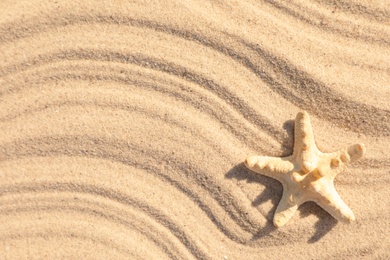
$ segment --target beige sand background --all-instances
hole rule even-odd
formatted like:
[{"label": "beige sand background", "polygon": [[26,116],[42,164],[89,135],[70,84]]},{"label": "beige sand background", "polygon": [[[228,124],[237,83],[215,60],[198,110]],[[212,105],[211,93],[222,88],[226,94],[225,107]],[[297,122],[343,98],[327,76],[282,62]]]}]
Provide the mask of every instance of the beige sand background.
[{"label": "beige sand background", "polygon": [[[314,0],[273,1],[269,0],[211,1],[200,0],[138,1],[104,1],[0,0],[0,259],[331,259],[390,259],[390,253],[390,157],[390,6],[389,1],[375,0],[336,1]],[[349,225],[339,223],[315,203],[306,203],[284,228],[274,229],[271,218],[281,197],[282,186],[275,180],[249,172],[242,164],[245,157],[252,154],[282,156],[292,153],[294,119],[297,112],[305,109],[311,116],[317,145],[323,151],[329,152],[359,142],[367,145],[367,155],[338,176],[335,183],[337,191],[357,216],[357,221]]]}]

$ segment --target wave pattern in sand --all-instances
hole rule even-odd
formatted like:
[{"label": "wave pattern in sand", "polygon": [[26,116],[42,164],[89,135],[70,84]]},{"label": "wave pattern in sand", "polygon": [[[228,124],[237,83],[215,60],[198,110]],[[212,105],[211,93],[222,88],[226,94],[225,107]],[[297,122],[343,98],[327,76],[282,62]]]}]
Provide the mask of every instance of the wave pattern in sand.
[{"label": "wave pattern in sand", "polygon": [[[32,257],[42,258],[96,256],[100,258],[173,259],[246,259],[300,257],[336,259],[363,256],[382,259],[389,256],[389,208],[383,198],[389,197],[389,157],[385,151],[390,144],[389,63],[389,5],[371,2],[295,1],[287,3],[279,1],[240,1],[236,3],[202,1],[101,4],[97,1],[57,4],[41,0],[34,4],[3,2],[0,24],[0,220],[0,250],[3,258]],[[348,169],[336,179],[336,188],[358,218],[357,222],[350,225],[339,224],[327,213],[313,203],[307,203],[286,227],[276,230],[270,222],[282,191],[281,185],[274,180],[248,172],[241,162],[249,154],[286,155],[292,152],[293,118],[299,110],[306,110],[311,114],[318,147],[327,152],[358,141],[369,147],[366,158]]]}]

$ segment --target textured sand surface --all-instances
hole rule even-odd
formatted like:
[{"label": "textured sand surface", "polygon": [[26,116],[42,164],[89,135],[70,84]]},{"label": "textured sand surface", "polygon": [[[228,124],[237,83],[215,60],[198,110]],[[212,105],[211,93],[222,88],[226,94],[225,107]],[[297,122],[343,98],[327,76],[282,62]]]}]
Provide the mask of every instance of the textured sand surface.
[{"label": "textured sand surface", "polygon": [[[252,0],[228,1],[181,0],[157,1],[60,1],[38,0],[20,1],[0,0],[0,259],[7,259],[240,259],[390,259],[390,253],[390,100],[390,5],[388,1],[357,0],[353,1],[297,0],[290,1]],[[248,171],[242,163],[249,154],[283,156],[293,153],[293,121],[297,111],[309,111],[317,145],[325,153],[356,143],[364,143],[368,149],[365,158],[352,165],[335,179],[336,189],[355,214],[357,221],[349,225],[339,223],[313,202],[304,204],[286,226],[278,230],[272,226],[273,213],[281,197],[282,187],[277,181]]]}]

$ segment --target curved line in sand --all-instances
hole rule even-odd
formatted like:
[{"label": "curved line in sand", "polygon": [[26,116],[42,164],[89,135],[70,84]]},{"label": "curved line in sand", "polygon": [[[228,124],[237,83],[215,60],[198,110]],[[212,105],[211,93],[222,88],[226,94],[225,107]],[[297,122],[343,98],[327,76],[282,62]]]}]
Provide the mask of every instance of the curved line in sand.
[{"label": "curved line in sand", "polygon": [[[24,230],[20,232],[14,232],[0,237],[0,241],[4,242],[11,240],[20,240],[42,238],[46,240],[50,240],[51,238],[58,239],[66,237],[70,239],[78,239],[83,241],[87,240],[110,248],[111,250],[114,249],[119,252],[123,254],[130,255],[134,255],[134,252],[122,246],[118,243],[114,243],[111,239],[101,239],[97,237],[92,237],[88,235],[78,234],[74,232],[67,230],[63,230],[59,233],[57,232],[53,232],[50,230],[45,230],[42,232],[31,232]],[[15,209],[15,211],[26,212],[30,211],[26,209]],[[164,251],[169,255],[174,255],[169,251]],[[137,259],[141,259],[141,255],[137,255]],[[35,211],[34,209],[29,212]]]},{"label": "curved line in sand", "polygon": [[[107,23],[119,25],[127,25],[151,28],[157,31],[166,32],[170,34],[175,34],[183,37],[210,42],[204,37],[193,32],[182,29],[173,28],[168,25],[151,20],[133,18],[126,16],[112,15],[94,14],[94,16],[85,16],[65,13],[43,19],[39,17],[8,23],[0,26],[0,42],[10,42],[26,37],[49,30],[56,27],[94,22],[101,23]],[[390,44],[390,41],[385,37],[379,39],[367,33],[362,35],[356,32],[356,28],[348,24],[344,23],[344,27],[340,27],[323,24],[316,22],[322,20],[325,16],[318,14],[308,16],[299,12],[299,8],[294,8],[285,4],[276,3],[275,1],[266,0],[265,2],[274,8],[280,10],[285,14],[318,29],[337,35],[344,37],[353,38],[364,42],[386,44]],[[8,28],[13,28],[11,32]],[[308,8],[305,5],[305,10]],[[386,17],[386,13],[383,15]]]},{"label": "curved line in sand", "polygon": [[[248,48],[258,53],[265,61],[270,60],[274,62],[267,62],[267,66],[272,68],[282,81],[287,81],[289,86],[293,86],[295,91],[298,91],[299,96],[295,95],[277,79],[272,77],[264,71],[255,71],[260,77],[265,82],[278,94],[295,105],[315,114],[319,117],[336,123],[340,126],[346,127],[355,132],[363,132],[369,135],[374,131],[377,135],[386,136],[390,136],[390,124],[385,119],[390,117],[390,111],[384,110],[358,102],[347,100],[340,95],[327,88],[324,84],[317,82],[306,73],[298,69],[290,63],[284,61],[254,45],[246,43],[242,43]],[[90,60],[122,63],[136,65],[146,68],[170,74],[204,87],[224,100],[230,100],[231,104],[235,104],[235,108],[250,122],[257,125],[265,120],[262,116],[257,113],[248,105],[236,95],[227,91],[224,87],[200,74],[179,65],[169,62],[140,54],[127,54],[113,51],[111,52],[92,50],[69,50],[56,53],[41,55],[22,64],[11,66],[4,69],[0,76],[5,76],[11,73],[15,73],[21,70],[25,70],[29,68],[61,60]],[[262,130],[270,134],[279,132],[274,127],[270,128],[268,123]],[[326,104],[315,100],[316,96],[325,96]],[[345,120],[344,114],[354,115],[349,120]],[[251,65],[247,67],[253,69]],[[374,120],[368,120],[369,117]],[[310,88],[310,92],[306,90]]]},{"label": "curved line in sand", "polygon": [[[204,89],[211,94],[207,96],[193,88],[190,94],[187,93],[187,88],[179,83],[174,86],[178,88],[172,88],[165,86],[167,84],[172,85],[172,83],[167,83],[161,84],[162,79],[152,83],[147,81],[135,79],[133,74],[128,76],[114,70],[110,70],[110,75],[106,75],[101,71],[97,74],[80,72],[72,73],[64,73],[64,67],[61,72],[55,71],[54,75],[43,71],[38,74],[36,81],[28,81],[32,85],[36,85],[42,83],[54,82],[60,80],[95,81],[113,82],[122,84],[128,86],[155,91],[162,94],[170,96],[183,102],[208,115],[223,125],[223,128],[231,133],[244,143],[248,144],[256,150],[263,151],[264,147],[256,141],[258,137],[258,133],[246,126],[246,122],[267,134],[277,142],[286,141],[282,142],[284,149],[289,149],[290,146],[286,143],[289,139],[285,131],[281,131],[281,126],[273,126],[269,120],[257,115],[254,111],[248,112],[249,107],[246,103],[227,91],[221,86],[217,86],[218,90],[206,88],[200,83],[194,82],[200,89]],[[25,84],[18,85],[12,83],[12,89],[2,93],[6,96],[26,88],[32,88]],[[14,114],[0,118],[0,121],[10,120],[18,116]],[[238,117],[231,113],[227,108],[231,108],[240,116]],[[123,109],[127,109],[123,106],[113,103],[112,107],[118,106]],[[30,111],[33,106],[28,105]],[[220,103],[227,107],[221,107]],[[22,114],[30,113],[26,111]],[[234,99],[236,102],[229,101]],[[204,99],[204,102],[198,102]]]},{"label": "curved line in sand", "polygon": [[[53,17],[48,17],[44,19],[37,17],[24,23],[22,20],[0,25],[0,44],[15,41],[25,37],[33,36],[37,33],[44,33],[49,30],[62,26],[94,23],[125,24],[167,33],[211,48],[238,62],[244,67],[255,73],[257,77],[263,80],[269,88],[283,98],[301,109],[305,109],[321,118],[334,122],[340,127],[346,127],[356,132],[363,132],[367,135],[388,136],[390,127],[386,120],[389,116],[389,111],[384,109],[376,108],[374,103],[370,106],[355,101],[345,98],[299,67],[294,64],[295,60],[285,61],[282,56],[278,54],[239,38],[219,32],[224,35],[221,38],[185,30],[180,28],[151,21],[138,20],[126,17],[98,15],[96,19],[92,16],[53,14]],[[243,230],[252,232],[256,224],[254,220],[246,216],[243,209],[238,208],[236,194],[228,190],[221,194],[213,193],[213,189],[218,189],[218,183],[209,183],[201,179],[215,172],[202,172],[202,166],[194,164],[190,166],[178,163],[183,159],[178,154],[175,158],[167,153],[150,150],[142,151],[142,147],[119,140],[101,140],[100,136],[89,137],[84,135],[79,138],[73,136],[49,137],[43,135],[36,138],[1,144],[0,148],[1,156],[4,150],[8,161],[9,160],[32,156],[43,156],[58,155],[94,157],[115,161],[125,164],[138,166],[177,189],[196,203],[207,216],[225,236],[231,235],[234,241],[253,247],[274,246],[289,242],[298,243],[297,247],[302,244],[302,229],[295,229],[291,232],[274,233],[267,237],[267,241],[259,241],[259,245],[252,241],[244,240],[239,229],[233,229],[227,225],[225,220],[230,218]],[[103,60],[110,64],[111,58],[123,64],[130,63],[141,67],[169,74],[179,72],[175,76],[205,88],[212,95],[219,96],[215,100],[235,109],[240,115],[234,123],[228,124],[214,115],[214,119],[218,120],[232,128],[232,133],[245,143],[245,137],[240,130],[234,132],[235,125],[240,122],[254,124],[272,136],[285,136],[284,132],[273,126],[262,112],[247,115],[248,108],[254,110],[244,98],[238,99],[239,103],[229,104],[227,97],[241,97],[218,82],[210,81],[216,84],[219,89],[209,83],[210,78],[194,71],[188,71],[185,66],[170,62],[166,59],[156,59],[150,56],[138,56],[114,50],[104,55]],[[373,44],[383,43],[388,45],[389,41],[385,34],[372,38],[372,32],[353,32],[354,25],[344,27],[331,24],[322,30],[326,32],[332,32],[344,38],[348,37]],[[280,11],[276,10],[274,14],[284,12],[293,18],[287,17],[290,21],[296,18],[300,24],[306,23],[314,26],[316,33],[320,28],[315,22],[319,17],[315,8],[307,14],[302,13],[295,7],[299,2],[281,4]],[[65,71],[57,74],[53,80],[78,80],[109,81],[115,83],[126,84],[129,79],[118,76],[110,77],[98,75],[95,70],[90,74]],[[58,52],[31,58],[27,58],[27,62],[38,62],[25,67],[25,72],[29,73],[30,68],[40,67],[39,63],[52,64],[50,59],[67,60],[63,53]],[[79,50],[69,50],[77,53],[69,60],[86,59],[93,61],[99,60],[102,50],[83,49]],[[173,170],[185,174],[183,178],[161,172],[157,166],[159,162],[174,158]],[[217,105],[200,104],[210,108],[207,112],[195,102],[190,103],[185,95],[175,95],[187,104],[205,113],[213,115],[218,107]],[[75,105],[87,106],[89,105],[77,100],[73,103],[67,103],[66,99],[61,99],[56,103],[43,103],[55,106],[65,107]],[[10,78],[20,76],[16,74],[22,71],[17,64],[13,73],[11,67],[0,68],[0,73],[11,69]],[[382,160],[368,160],[364,162],[374,162],[379,169],[386,169]],[[204,185],[205,184],[212,186],[197,192],[190,189]],[[118,109],[119,105],[115,102],[107,106],[111,109]],[[217,206],[207,201],[209,196],[219,204]],[[144,162],[147,156],[152,156],[153,163]],[[105,108],[105,104],[96,102],[93,106]],[[155,116],[146,108],[144,113],[149,117]],[[131,83],[141,88],[143,83],[135,81]],[[221,216],[219,206],[229,214]],[[38,112],[41,107],[35,109],[25,110],[32,113]],[[152,64],[147,65],[145,61],[157,62],[156,67]],[[185,179],[192,181],[191,185],[185,186]],[[41,115],[52,116],[43,109]],[[242,183],[236,182],[239,188],[246,187]],[[12,123],[10,127],[18,127],[18,123]],[[229,120],[232,115],[228,114],[224,120]],[[346,102],[345,109],[339,102]],[[281,249],[288,251],[290,245]],[[29,86],[20,85],[20,89],[25,87],[29,89]],[[8,92],[3,92],[3,97],[7,97]],[[164,119],[164,124],[169,124],[168,119]],[[311,251],[312,256],[316,254],[315,249]],[[154,86],[157,92],[161,86]],[[367,167],[363,164],[357,166],[362,168]],[[318,100],[312,96],[322,96]],[[261,253],[265,250],[260,249],[256,253]],[[248,107],[242,108],[240,104],[244,104]],[[92,106],[88,112],[94,112]],[[224,38],[230,42],[225,44]],[[193,137],[199,139],[200,134]],[[222,151],[218,156],[225,155]],[[233,203],[227,206],[223,203]],[[133,156],[132,152],[139,153]],[[182,126],[179,122],[178,129]],[[45,81],[51,80],[45,77]],[[172,217],[169,213],[166,217]],[[134,60],[128,61],[129,57]],[[313,38],[319,36],[314,34]],[[40,119],[45,117],[34,117]],[[208,147],[214,148],[212,144]],[[84,210],[80,208],[75,211]],[[75,143],[80,144],[79,148]],[[352,114],[352,118],[347,117]],[[100,190],[100,186],[95,186]],[[282,241],[277,241],[280,237]],[[250,117],[252,121],[246,118]],[[246,128],[242,128],[249,132]]]},{"label": "curved line in sand", "polygon": [[[314,79],[310,75],[261,48],[242,39],[234,40],[250,50],[258,53],[260,58],[264,60],[267,66],[260,66],[253,63],[250,58],[219,42],[206,36],[168,26],[151,21],[140,20],[121,16],[105,16],[101,15],[94,18],[74,15],[66,15],[47,20],[38,19],[27,22],[21,28],[8,31],[10,25],[4,25],[0,30],[0,41],[5,42],[28,36],[54,28],[64,26],[92,22],[128,25],[147,28],[162,32],[202,44],[215,50],[235,60],[255,73],[274,91],[295,105],[319,117],[333,122],[341,126],[346,127],[355,132],[364,132],[368,134],[375,131],[382,136],[390,136],[390,124],[386,124],[385,119],[390,117],[390,111],[384,110],[347,99]],[[125,63],[129,62],[141,66],[171,73],[175,70],[179,71],[178,76],[191,80],[193,73],[186,75],[179,75],[187,69],[162,60],[130,54],[126,55],[116,52],[94,54],[85,50],[77,51],[54,54],[47,58],[74,59],[77,55],[79,59],[112,60]],[[288,82],[280,82],[277,77],[273,77],[263,69],[270,66],[275,74]],[[316,95],[326,97],[327,103],[313,103]],[[374,116],[376,124],[367,124],[368,116]],[[343,114],[352,114],[355,116],[346,121]],[[283,85],[288,85],[298,92],[298,96]],[[330,102],[333,109],[326,111],[322,109],[329,106]],[[289,73],[284,73],[286,69],[297,74]],[[157,62],[157,67],[152,64],[146,62]],[[345,106],[339,105],[342,98]],[[40,57],[35,62],[43,62]],[[34,60],[30,60],[29,64],[34,64]],[[306,91],[309,86],[310,94]],[[197,83],[202,83],[203,79]],[[19,23],[11,23],[14,25]]]},{"label": "curved line in sand", "polygon": [[[0,190],[0,194],[5,195],[28,193],[59,192],[69,192],[77,194],[87,194],[97,196],[117,202],[128,207],[133,207],[147,215],[164,227],[177,238],[177,240],[185,246],[193,256],[198,257],[206,258],[207,255],[195,244],[197,244],[185,231],[180,228],[167,216],[161,212],[156,208],[152,206],[111,189],[98,186],[73,183],[41,183],[9,185],[4,189]],[[84,207],[55,205],[42,207],[36,206],[17,208],[14,207],[10,209],[2,210],[2,214],[20,213],[24,211],[57,211],[61,209],[79,212],[88,214],[103,218],[107,220],[124,226],[127,228],[135,228],[142,233],[141,226],[132,225],[130,221],[123,218],[112,213],[113,211],[102,210],[93,207],[93,202],[90,202],[91,209]],[[164,252],[168,252],[172,251],[157,238],[152,241],[164,249]],[[145,235],[150,239],[151,239],[151,235]],[[172,252],[170,255],[174,255]]]},{"label": "curved line in sand", "polygon": [[[278,2],[271,0],[265,0],[265,2],[272,6],[272,7],[297,20],[311,26],[316,28],[330,33],[348,38],[351,38],[365,42],[390,45],[389,37],[378,35],[378,31],[370,32],[370,29],[375,29],[375,24],[369,27],[365,27],[363,32],[358,32],[359,25],[349,24],[346,20],[342,21],[342,26],[338,25],[338,26],[328,22],[336,19],[324,12],[322,14],[319,10],[315,10],[306,6],[301,6],[299,2],[289,1],[288,3],[284,2]],[[386,22],[386,11],[381,15],[383,15],[383,20],[379,20],[378,23],[379,24]],[[376,15],[374,16],[370,16],[370,20],[373,17],[379,17]],[[345,11],[349,9],[344,8]],[[302,12],[303,9],[306,12]]]},{"label": "curved line in sand", "polygon": [[[91,138],[87,136],[45,136],[47,137],[35,138],[32,140],[22,140],[6,144],[0,146],[0,151],[2,151],[2,161],[13,160],[28,157],[63,156],[77,156],[104,159],[122,163],[137,168],[143,169],[147,172],[156,173],[155,176],[167,182],[180,191],[197,204],[207,216],[216,226],[223,233],[232,240],[238,243],[247,243],[238,235],[231,231],[228,227],[224,225],[224,221],[216,214],[214,214],[211,206],[206,202],[211,198],[204,198],[184,182],[188,179],[191,179],[191,185],[195,185],[205,191],[228,215],[244,232],[250,232],[251,227],[256,226],[249,217],[240,214],[241,205],[236,200],[226,200],[230,197],[228,191],[223,190],[218,183],[214,184],[205,178],[206,174],[199,169],[194,168],[171,155],[161,154],[157,151],[150,151],[143,147],[138,147],[126,142],[120,142],[120,140],[111,140],[101,137],[98,139]],[[172,177],[168,174],[164,173],[156,166],[167,160],[173,162],[170,167],[177,172],[182,173],[190,172],[193,174],[183,176],[182,180]],[[143,163],[133,157],[138,155],[149,158],[150,162]],[[133,156],[120,153],[124,150]],[[76,147],[78,146],[84,147],[81,149]],[[214,192],[219,189],[219,193]]]}]

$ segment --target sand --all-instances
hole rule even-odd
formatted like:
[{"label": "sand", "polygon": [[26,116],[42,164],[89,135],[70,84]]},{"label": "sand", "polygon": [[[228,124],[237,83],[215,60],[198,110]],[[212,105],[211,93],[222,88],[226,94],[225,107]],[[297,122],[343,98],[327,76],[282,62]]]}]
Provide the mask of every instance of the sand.
[{"label": "sand", "polygon": [[[378,0],[332,1],[315,0],[273,1],[267,0],[217,1],[188,0],[150,1],[53,1],[45,0],[21,1],[1,0],[0,8],[0,259],[361,259],[390,259],[390,156],[390,3]],[[272,179],[246,170],[243,161],[249,155],[285,156],[293,152],[293,126],[296,113],[305,110],[310,114],[317,146],[326,153],[357,143],[364,143],[367,148],[366,156],[343,171],[335,180],[336,189],[358,219],[350,224],[341,224],[313,202],[305,203],[285,227],[273,228],[272,218],[282,193],[282,184]]]}]

